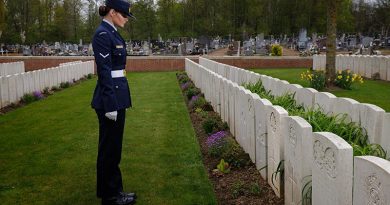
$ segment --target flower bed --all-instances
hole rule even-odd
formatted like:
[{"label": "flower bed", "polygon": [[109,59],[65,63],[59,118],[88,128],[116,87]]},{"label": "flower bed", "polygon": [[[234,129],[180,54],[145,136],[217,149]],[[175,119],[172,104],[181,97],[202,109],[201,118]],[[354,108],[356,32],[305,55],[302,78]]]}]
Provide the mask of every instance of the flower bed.
[{"label": "flower bed", "polygon": [[229,205],[230,204],[243,204],[247,205],[256,204],[284,204],[283,198],[277,198],[270,186],[261,177],[259,172],[251,161],[248,155],[243,150],[235,140],[229,131],[227,124],[222,122],[218,114],[213,111],[211,106],[204,98],[203,94],[194,85],[185,73],[183,72],[176,74],[184,96],[202,153],[203,158],[203,162],[207,170],[210,181],[213,183],[214,191],[219,204]]}]

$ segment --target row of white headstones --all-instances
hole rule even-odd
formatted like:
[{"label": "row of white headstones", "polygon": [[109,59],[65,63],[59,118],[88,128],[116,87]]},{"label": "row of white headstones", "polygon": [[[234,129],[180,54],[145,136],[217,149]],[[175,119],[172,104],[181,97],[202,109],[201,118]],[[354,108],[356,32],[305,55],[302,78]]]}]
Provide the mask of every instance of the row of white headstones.
[{"label": "row of white headstones", "polygon": [[46,88],[51,88],[55,86],[59,87],[61,83],[72,82],[81,78],[86,75],[94,73],[94,61],[83,62],[79,61],[74,62],[66,63],[61,64],[57,67],[32,71],[30,72],[24,72],[24,62],[10,63],[5,64],[6,66],[7,73],[15,72],[15,70],[21,71],[23,72],[10,74],[4,76],[0,76],[0,108],[5,107],[11,104],[17,102],[26,94],[32,93],[36,91],[42,92]]},{"label": "row of white headstones", "polygon": [[[278,196],[284,195],[286,204],[301,204],[302,196],[302,191],[306,183],[311,180],[312,186],[312,204],[320,205],[339,204],[368,204],[372,203],[385,204],[390,204],[390,195],[385,195],[390,188],[390,162],[380,158],[369,156],[353,157],[352,147],[340,137],[332,133],[324,132],[313,132],[310,124],[301,117],[293,116],[288,116],[288,112],[282,107],[273,105],[266,99],[262,99],[240,85],[244,83],[262,81],[265,88],[271,91],[273,95],[279,96],[287,92],[296,93],[296,101],[306,107],[326,105],[326,111],[333,114],[342,113],[351,114],[354,110],[362,124],[381,126],[372,128],[375,132],[384,128],[384,133],[389,138],[390,128],[390,114],[373,105],[361,104],[351,99],[337,98],[331,94],[318,92],[312,89],[293,84],[232,66],[219,63],[201,57],[198,64],[188,59],[185,62],[185,70],[193,81],[203,92],[206,98],[221,116],[222,120],[228,123],[231,132],[259,169],[262,177],[267,180],[270,185]],[[284,159],[284,182],[280,175],[273,175],[277,170],[277,166]],[[389,150],[390,146],[383,146]],[[376,140],[372,136],[370,140]]]},{"label": "row of white headstones", "polygon": [[[371,78],[375,77],[382,80],[390,81],[390,56],[380,56],[358,55],[336,55],[336,70],[345,70],[349,69],[353,73],[355,73],[367,78]],[[326,55],[313,55],[313,70],[324,70],[326,66]]]}]

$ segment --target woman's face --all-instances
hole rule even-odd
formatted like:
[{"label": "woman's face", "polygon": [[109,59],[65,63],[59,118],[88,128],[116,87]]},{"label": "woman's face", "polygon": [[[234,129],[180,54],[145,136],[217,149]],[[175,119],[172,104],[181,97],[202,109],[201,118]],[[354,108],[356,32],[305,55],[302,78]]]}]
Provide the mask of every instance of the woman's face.
[{"label": "woman's face", "polygon": [[112,16],[112,20],[114,24],[115,25],[121,27],[122,29],[127,22],[128,21],[128,17],[124,14],[120,12],[113,10]]}]

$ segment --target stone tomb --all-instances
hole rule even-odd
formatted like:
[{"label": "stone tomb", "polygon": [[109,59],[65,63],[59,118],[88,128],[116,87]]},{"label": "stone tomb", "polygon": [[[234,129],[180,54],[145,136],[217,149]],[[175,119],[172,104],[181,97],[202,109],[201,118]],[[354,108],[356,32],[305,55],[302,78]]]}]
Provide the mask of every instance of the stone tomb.
[{"label": "stone tomb", "polygon": [[390,197],[389,193],[390,187],[390,161],[380,158],[372,156],[359,156],[354,158],[354,176],[353,203],[355,205],[386,205],[390,204]]},{"label": "stone tomb", "polygon": [[302,118],[297,116],[290,116],[282,118],[282,124],[284,124],[282,131],[282,137],[284,140],[284,157],[285,155],[284,164],[284,178],[285,204],[296,205],[300,205],[302,200],[302,191],[306,183],[310,180],[312,172],[313,151],[312,140],[312,128],[310,124]]},{"label": "stone tomb", "polygon": [[283,117],[288,116],[288,112],[283,108],[279,106],[267,106],[267,129],[268,133],[267,140],[267,174],[268,182],[274,191],[277,196],[280,197],[283,195],[283,187],[281,179],[280,172],[277,176],[273,175],[277,170],[278,165],[280,164],[284,157],[283,145],[284,141],[282,137],[281,132],[283,124],[281,122]]},{"label": "stone tomb", "polygon": [[269,100],[265,99],[261,99],[258,95],[255,94],[253,98],[254,98],[255,118],[255,128],[256,146],[255,144],[256,159],[255,163],[257,168],[260,172],[261,175],[266,181],[267,177],[267,168],[266,170],[267,162],[267,106],[272,106],[272,104]]},{"label": "stone tomb", "polygon": [[326,132],[315,132],[313,135],[313,154],[312,177],[312,204],[318,205],[343,204],[352,204],[353,157],[353,151],[351,146],[344,140],[340,137],[332,133]]}]

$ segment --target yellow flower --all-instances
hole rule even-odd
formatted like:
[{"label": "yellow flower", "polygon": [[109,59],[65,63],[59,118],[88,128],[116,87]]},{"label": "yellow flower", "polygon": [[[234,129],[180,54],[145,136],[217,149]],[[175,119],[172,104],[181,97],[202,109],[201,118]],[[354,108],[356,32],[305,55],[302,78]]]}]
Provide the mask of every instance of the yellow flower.
[{"label": "yellow flower", "polygon": [[338,70],[338,74],[341,74],[343,72],[340,70]]},{"label": "yellow flower", "polygon": [[341,79],[342,79],[342,76],[340,75],[336,78]]},{"label": "yellow flower", "polygon": [[347,73],[349,74],[351,72],[348,68]]}]

